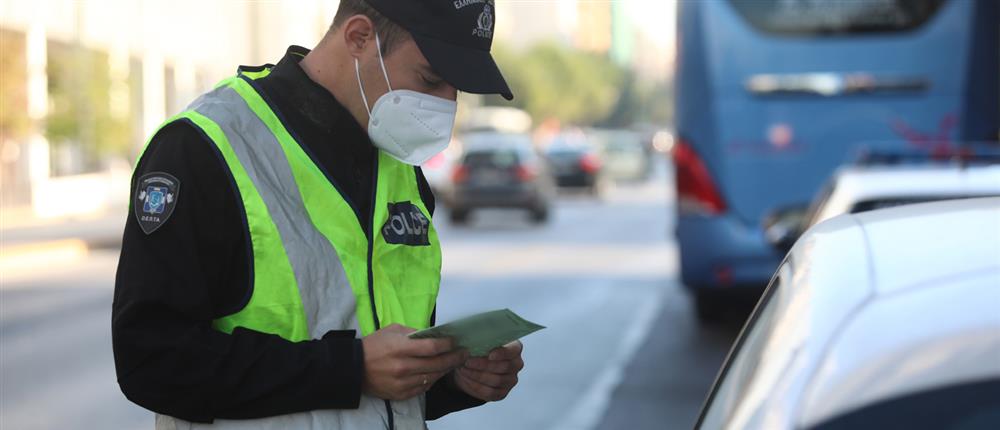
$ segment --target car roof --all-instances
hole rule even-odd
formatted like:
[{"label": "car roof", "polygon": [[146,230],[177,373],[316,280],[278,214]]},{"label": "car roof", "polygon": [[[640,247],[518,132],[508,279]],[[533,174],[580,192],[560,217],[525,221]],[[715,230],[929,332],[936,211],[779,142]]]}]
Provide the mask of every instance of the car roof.
[{"label": "car roof", "polygon": [[[910,205],[833,218],[809,229],[793,247],[782,269],[788,273],[764,306],[773,310],[774,320],[743,400],[734,406],[731,422],[737,428],[774,428],[774,419],[795,427],[807,427],[857,407],[930,387],[989,375],[1000,378],[1000,361],[986,358],[1000,356],[1000,277],[1000,198],[978,198]],[[746,330],[754,331],[753,321]]]},{"label": "car roof", "polygon": [[977,165],[973,166],[945,165],[894,165],[890,166],[850,166],[839,169],[832,182],[833,190],[825,199],[819,207],[814,222],[823,221],[837,215],[852,211],[856,204],[867,201],[921,199],[927,200],[987,196],[1000,196],[1000,165]]},{"label": "car roof", "polygon": [[836,192],[849,194],[854,202],[876,198],[912,196],[953,195],[959,193],[970,195],[982,195],[1000,193],[1000,165],[979,165],[963,166],[955,164],[929,164],[925,165],[853,166],[840,169],[835,177]]},{"label": "car roof", "polygon": [[[913,205],[852,215],[866,241],[869,277],[868,294],[846,317],[836,336],[831,338],[806,394],[801,424],[809,426],[848,410],[879,401],[926,389],[989,377],[1000,378],[1000,299],[1000,198],[979,198]],[[830,284],[824,287],[834,289],[840,286]]]},{"label": "car roof", "polygon": [[[914,288],[924,282],[989,268],[1000,269],[1000,198],[975,198],[905,206],[888,210],[864,212],[853,216],[864,230],[872,264],[877,269],[873,273],[873,286],[881,293],[890,293],[903,288]],[[934,247],[935,252],[928,252],[928,246]]]}]

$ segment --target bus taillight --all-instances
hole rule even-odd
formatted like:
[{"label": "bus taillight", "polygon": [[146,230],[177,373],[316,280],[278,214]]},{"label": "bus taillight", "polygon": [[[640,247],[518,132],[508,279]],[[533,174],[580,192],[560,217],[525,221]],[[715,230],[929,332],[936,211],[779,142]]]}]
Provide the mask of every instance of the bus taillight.
[{"label": "bus taillight", "polygon": [[675,183],[677,191],[678,207],[681,213],[717,215],[725,211],[726,207],[725,203],[705,165],[698,155],[685,140],[682,138],[677,140],[672,150],[672,154],[675,167]]}]

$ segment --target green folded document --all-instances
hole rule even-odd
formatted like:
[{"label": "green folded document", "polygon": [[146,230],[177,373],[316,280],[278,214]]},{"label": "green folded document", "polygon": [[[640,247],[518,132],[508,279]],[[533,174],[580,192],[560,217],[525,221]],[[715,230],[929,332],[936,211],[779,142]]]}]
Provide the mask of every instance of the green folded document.
[{"label": "green folded document", "polygon": [[500,309],[470,316],[415,332],[408,336],[414,339],[453,337],[458,347],[466,349],[474,357],[482,357],[488,355],[491,350],[519,339],[545,327],[526,320],[508,309]]}]

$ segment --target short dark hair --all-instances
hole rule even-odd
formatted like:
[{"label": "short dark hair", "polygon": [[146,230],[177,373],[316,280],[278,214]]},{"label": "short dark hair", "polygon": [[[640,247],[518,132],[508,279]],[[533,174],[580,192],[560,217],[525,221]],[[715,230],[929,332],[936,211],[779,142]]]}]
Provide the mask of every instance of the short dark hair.
[{"label": "short dark hair", "polygon": [[367,17],[372,21],[380,40],[382,54],[386,55],[400,43],[406,41],[411,37],[409,32],[383,15],[371,6],[364,0],[340,0],[339,6],[329,31],[334,31],[349,18],[355,15],[363,15]]}]

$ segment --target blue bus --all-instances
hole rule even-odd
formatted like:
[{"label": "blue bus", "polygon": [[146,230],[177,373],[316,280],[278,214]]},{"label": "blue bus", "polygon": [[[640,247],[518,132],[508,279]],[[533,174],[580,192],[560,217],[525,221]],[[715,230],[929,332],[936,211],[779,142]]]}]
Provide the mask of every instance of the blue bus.
[{"label": "blue bus", "polygon": [[869,145],[878,144],[880,150],[901,149],[939,151],[958,141],[997,141],[1000,98],[998,55],[998,0],[713,0],[679,2],[675,88],[676,141],[673,152],[677,197],[677,229],[682,283],[693,293],[699,318],[707,321],[723,315],[724,303],[740,293],[760,291],[784,255],[766,242],[761,227],[762,219],[776,209],[808,202],[835,168]]}]

